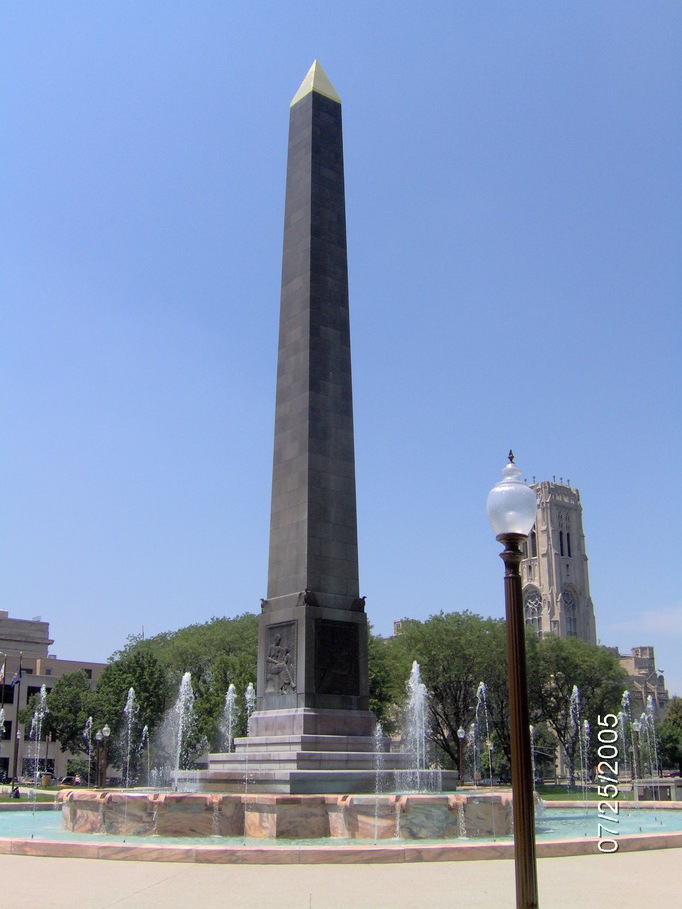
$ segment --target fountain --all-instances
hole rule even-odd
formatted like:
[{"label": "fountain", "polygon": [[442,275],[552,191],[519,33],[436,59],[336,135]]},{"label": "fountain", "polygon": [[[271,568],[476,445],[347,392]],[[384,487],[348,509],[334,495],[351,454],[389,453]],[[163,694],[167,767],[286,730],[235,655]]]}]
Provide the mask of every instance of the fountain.
[{"label": "fountain", "polygon": [[[67,791],[59,794],[64,826],[69,831],[103,832],[111,835],[212,838],[210,842],[234,836],[246,847],[246,839],[327,839],[366,840],[374,843],[417,840],[478,840],[491,837],[499,842],[512,833],[511,793],[507,790],[481,788],[453,793],[416,791],[429,771],[425,738],[427,730],[427,692],[415,662],[407,686],[405,755],[392,755],[386,750],[389,741],[377,723],[372,745],[375,763],[373,792],[365,794],[308,794],[283,796],[249,792],[249,774],[243,778],[241,793],[179,792],[181,782],[187,778],[181,766],[192,721],[193,694],[189,672],[183,676],[177,700],[166,721],[174,731],[172,749],[176,764],[171,792],[122,791]],[[589,724],[580,718],[580,693],[574,688],[571,706],[583,781],[588,775]],[[485,686],[478,686],[477,717],[470,732],[473,742],[490,733]],[[385,767],[391,757],[410,758],[410,765],[403,768],[402,779],[414,787],[414,792],[388,791],[385,784],[399,775]],[[127,745],[133,741],[132,722],[136,712],[135,692],[129,693],[124,710]],[[255,705],[255,687],[250,684],[244,696],[247,721]],[[226,699],[227,716],[236,719],[235,692],[228,692]],[[542,816],[542,823],[554,824],[556,803]],[[131,765],[130,753],[125,754],[127,768]],[[642,742],[647,741],[643,725]]]},{"label": "fountain", "polygon": [[39,700],[34,711],[30,727],[30,739],[31,743],[30,752],[30,758],[33,771],[34,789],[38,786],[39,777],[40,749],[40,744],[42,737],[43,724],[48,711],[46,703],[46,686],[42,684],[39,694]]},{"label": "fountain", "polygon": [[150,786],[152,778],[151,769],[151,750],[148,726],[145,724],[142,730],[141,743],[140,747],[143,752],[146,747],[147,763],[147,773],[146,777],[147,785]]},{"label": "fountain", "polygon": [[438,768],[431,768],[428,754],[430,749],[429,736],[430,727],[428,713],[428,694],[426,686],[422,683],[420,665],[414,660],[407,686],[407,699],[403,719],[403,752],[407,758],[407,768],[395,771],[395,789],[400,792],[440,792],[442,787],[442,776]]},{"label": "fountain", "polygon": [[180,682],[177,698],[173,706],[166,714],[163,720],[159,737],[162,751],[165,756],[166,770],[165,775],[169,780],[172,791],[177,792],[182,788],[186,790],[191,787],[192,779],[186,768],[191,760],[191,741],[194,730],[194,694],[191,679],[191,673],[185,671]]},{"label": "fountain", "polygon": [[225,703],[221,717],[219,727],[222,749],[226,754],[232,752],[234,745],[234,735],[240,712],[236,704],[237,695],[234,684],[230,683],[225,698]]},{"label": "fountain", "polygon": [[[252,792],[250,735],[240,741],[244,758],[227,751],[220,757],[227,762],[240,759],[242,770],[240,791],[179,792],[190,782],[189,772],[183,769],[188,733],[193,724],[193,696],[190,673],[183,675],[177,701],[164,722],[166,748],[174,754],[171,793],[129,792],[73,792],[63,796],[65,827],[128,834],[161,833],[180,836],[189,832],[204,836],[221,835],[280,838],[333,836],[349,838],[394,839],[397,831],[416,839],[457,836],[465,829],[468,836],[477,837],[511,830],[511,794],[507,791],[476,792],[475,799],[464,793],[450,794],[441,790],[443,772],[430,766],[428,734],[428,692],[421,679],[420,667],[415,661],[408,681],[403,753],[390,753],[390,741],[377,723],[368,754],[374,763],[371,788],[364,793],[339,794],[335,792],[281,796],[275,793]],[[232,685],[227,694],[223,717],[224,745],[228,746],[237,714],[236,693]],[[126,719],[126,766],[131,766],[132,728],[137,706],[132,688],[123,712]],[[249,684],[244,695],[248,731],[257,698],[253,684]],[[485,686],[479,688],[481,703],[480,722],[487,725]],[[210,773],[199,777],[204,786],[211,783]],[[451,787],[456,775],[450,770],[445,776]]]},{"label": "fountain", "polygon": [[493,747],[490,736],[488,708],[487,705],[487,687],[483,681],[480,681],[477,691],[477,703],[475,717],[475,721],[477,729],[481,721],[480,716],[481,712],[485,723],[485,738],[484,743],[488,753],[490,786],[493,787],[493,772],[492,757]]}]

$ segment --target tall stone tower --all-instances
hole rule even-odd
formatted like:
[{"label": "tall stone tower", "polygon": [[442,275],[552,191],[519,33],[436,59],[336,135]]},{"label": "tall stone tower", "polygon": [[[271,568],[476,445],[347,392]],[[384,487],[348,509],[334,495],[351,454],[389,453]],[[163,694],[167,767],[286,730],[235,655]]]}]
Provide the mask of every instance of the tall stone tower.
[{"label": "tall stone tower", "polygon": [[[373,792],[376,784],[375,719],[368,706],[367,621],[359,587],[342,131],[340,99],[319,64],[315,61],[291,103],[286,193],[277,381],[268,588],[260,616],[256,711],[250,718],[248,739],[236,739],[235,753],[212,754],[203,788],[242,792],[247,774],[249,790],[291,794]],[[386,773],[406,766],[407,755],[382,754],[382,765]]]},{"label": "tall stone tower", "polygon": [[590,643],[597,643],[594,610],[590,594],[588,568],[579,491],[562,482],[546,481],[532,484],[537,500],[537,516],[535,525],[525,545],[525,557],[521,566],[526,623],[532,625],[540,636],[552,633],[565,637],[574,636]]},{"label": "tall stone tower", "polygon": [[290,112],[277,381],[268,588],[261,616],[258,677],[258,711],[251,722],[257,734],[371,734],[375,722],[368,710],[367,622],[359,592],[355,478],[341,102],[317,60],[292,101]]}]

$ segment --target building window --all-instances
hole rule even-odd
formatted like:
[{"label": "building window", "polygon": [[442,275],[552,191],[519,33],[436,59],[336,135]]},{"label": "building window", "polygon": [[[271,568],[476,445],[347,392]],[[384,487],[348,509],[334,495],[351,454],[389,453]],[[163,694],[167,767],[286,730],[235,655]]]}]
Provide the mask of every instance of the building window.
[{"label": "building window", "polygon": [[563,531],[560,531],[559,534],[560,554],[563,558],[564,554],[564,542]]},{"label": "building window", "polygon": [[5,684],[3,687],[4,689],[3,696],[2,700],[3,706],[13,704],[14,700],[14,686]]},{"label": "building window", "polygon": [[570,559],[571,557],[571,547],[570,536],[570,532],[567,532],[566,534],[567,554]]},{"label": "building window", "polygon": [[82,670],[85,672],[86,677],[90,680],[92,679],[92,669],[88,669],[90,668]]},{"label": "building window", "polygon": [[536,589],[531,589],[526,595],[524,604],[525,620],[526,624],[533,627],[538,637],[542,636],[542,598],[540,592]]},{"label": "building window", "polygon": [[573,592],[570,590],[565,590],[562,597],[564,610],[566,635],[577,637],[577,606]]},{"label": "building window", "polygon": [[535,529],[533,529],[530,534],[530,551],[533,558],[537,557],[537,541]]},{"label": "building window", "polygon": [[12,736],[12,721],[7,721],[7,719],[4,723],[4,728],[1,736],[2,740],[11,740]]}]

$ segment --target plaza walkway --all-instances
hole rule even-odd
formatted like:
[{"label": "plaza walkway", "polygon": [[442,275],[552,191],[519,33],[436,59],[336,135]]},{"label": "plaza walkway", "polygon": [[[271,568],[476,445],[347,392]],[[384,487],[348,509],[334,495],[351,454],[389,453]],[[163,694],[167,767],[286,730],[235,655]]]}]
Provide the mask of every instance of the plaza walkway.
[{"label": "plaza walkway", "polygon": [[[209,865],[33,857],[4,855],[0,855],[0,873],[6,905],[16,909],[168,909],[365,909],[480,909],[514,909],[514,862],[494,861],[381,865]],[[680,905],[682,886],[682,852],[679,848],[642,852],[539,859],[538,868],[541,909],[643,909],[662,909]]]}]

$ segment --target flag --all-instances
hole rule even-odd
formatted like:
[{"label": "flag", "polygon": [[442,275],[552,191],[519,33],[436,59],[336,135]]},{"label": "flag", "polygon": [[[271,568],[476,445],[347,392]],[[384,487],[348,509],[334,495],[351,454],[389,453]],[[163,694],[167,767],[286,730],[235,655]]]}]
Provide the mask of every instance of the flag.
[{"label": "flag", "polygon": [[18,668],[14,675],[11,684],[12,688],[13,687],[21,682],[22,674],[22,666],[21,655]]},{"label": "flag", "polygon": [[6,656],[3,662],[2,667],[0,671],[0,684],[4,684],[5,680],[6,666]]}]

